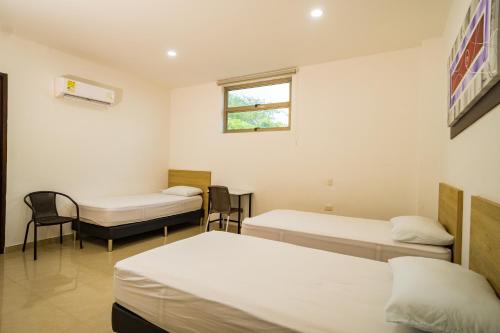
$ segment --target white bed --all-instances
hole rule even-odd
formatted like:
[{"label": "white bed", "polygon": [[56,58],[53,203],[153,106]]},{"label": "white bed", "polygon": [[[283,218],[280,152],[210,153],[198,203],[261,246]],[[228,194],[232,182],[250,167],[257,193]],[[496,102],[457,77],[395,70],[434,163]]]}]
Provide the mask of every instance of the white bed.
[{"label": "white bed", "polygon": [[384,307],[391,294],[392,275],[388,264],[380,262],[312,249],[248,236],[212,231],[148,251],[121,261],[115,265],[114,296],[117,303],[157,326],[171,332],[340,332],[402,333],[418,331],[409,327],[384,322]]},{"label": "white bed", "polygon": [[127,196],[107,197],[79,200],[80,212],[80,216],[83,221],[105,227],[110,227],[144,221],[185,213],[198,210],[202,207],[202,197],[198,195],[190,197],[165,194],[161,193]]},{"label": "white bed", "polygon": [[255,217],[244,219],[242,227],[242,234],[252,236],[291,243],[298,245],[370,259],[383,261],[400,256],[418,256],[434,258],[450,261],[451,257],[451,250],[446,247],[405,243],[394,241],[391,237],[391,226],[390,221],[356,218],[291,210],[274,210]]}]

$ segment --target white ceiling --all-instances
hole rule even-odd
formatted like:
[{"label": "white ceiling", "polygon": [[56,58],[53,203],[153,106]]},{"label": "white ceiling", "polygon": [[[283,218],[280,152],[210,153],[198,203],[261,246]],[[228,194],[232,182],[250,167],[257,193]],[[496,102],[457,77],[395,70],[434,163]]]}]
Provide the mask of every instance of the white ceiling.
[{"label": "white ceiling", "polygon": [[[416,46],[424,39],[441,35],[451,0],[188,0],[0,0],[0,24],[2,29],[56,48],[129,71],[166,86],[176,87],[292,66],[312,64]],[[314,20],[309,15],[310,9],[323,7],[324,17]],[[178,56],[174,59],[165,57],[165,51],[170,48],[177,49]]]}]

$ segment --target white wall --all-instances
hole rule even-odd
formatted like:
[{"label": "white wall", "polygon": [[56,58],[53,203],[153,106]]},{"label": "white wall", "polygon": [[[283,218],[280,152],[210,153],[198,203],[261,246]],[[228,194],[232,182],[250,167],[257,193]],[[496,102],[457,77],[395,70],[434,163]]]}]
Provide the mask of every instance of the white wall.
[{"label": "white wall", "polygon": [[[168,92],[149,84],[134,76],[106,67],[12,36],[0,35],[0,71],[8,73],[9,77],[8,153],[6,246],[22,243],[26,224],[30,216],[29,212],[22,199],[28,192],[45,189],[61,191],[77,198],[85,196],[144,193],[165,187],[168,164]],[[70,74],[111,85],[123,89],[123,99],[119,104],[108,109],[87,103],[57,99],[53,97],[53,87],[54,77]],[[41,231],[41,238],[56,234],[58,229],[54,227]]]},{"label": "white wall", "polygon": [[[417,97],[419,61],[420,57],[418,48],[366,57],[301,67],[293,82],[292,131],[222,134],[222,90],[213,83],[173,90],[171,94],[170,117],[170,163],[171,167],[211,170],[214,183],[255,190],[255,212],[260,213],[276,208],[291,208],[321,212],[326,203],[334,204],[335,213],[376,218],[386,218],[400,214],[415,214],[417,199]],[[326,186],[329,178],[333,178],[333,187]]]},{"label": "white wall", "polygon": [[[466,265],[468,265],[469,254],[470,218],[470,203],[471,195],[478,195],[500,203],[500,105],[494,109],[452,140],[449,139],[449,131],[446,125],[446,119],[445,115],[446,105],[443,106],[442,129],[440,133],[445,141],[442,164],[442,179],[463,189],[464,193],[464,248],[463,257]],[[466,11],[471,0],[454,2],[449,15],[443,38],[445,50],[442,59],[447,59],[450,50],[465,16]],[[446,99],[446,90],[443,88],[443,99]],[[446,76],[446,71],[442,72]]]},{"label": "white wall", "polygon": [[441,38],[424,41],[420,49],[419,81],[418,96],[418,166],[417,199],[418,214],[436,219],[438,214],[438,184],[441,180],[442,158],[445,141],[443,139],[443,121],[446,121],[446,112],[442,112],[446,104],[446,97],[442,98],[446,83],[446,77],[442,75],[446,64],[442,57],[443,51],[443,43]]}]

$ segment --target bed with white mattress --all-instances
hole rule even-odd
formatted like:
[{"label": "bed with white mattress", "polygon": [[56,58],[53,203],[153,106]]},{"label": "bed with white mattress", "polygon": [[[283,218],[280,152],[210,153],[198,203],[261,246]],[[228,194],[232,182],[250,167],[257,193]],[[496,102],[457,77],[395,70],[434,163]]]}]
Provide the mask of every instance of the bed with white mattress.
[{"label": "bed with white mattress", "polygon": [[354,257],[248,236],[212,231],[151,250],[118,262],[115,266],[114,282],[113,331],[122,333],[137,332],[296,332],[391,333],[420,332],[406,326],[385,322],[384,307],[391,294],[392,276],[388,263]]},{"label": "bed with white mattress", "polygon": [[[193,222],[201,223],[207,207],[207,190],[211,182],[211,171],[200,171],[168,169],[168,189],[161,192],[137,195],[106,197],[82,198],[78,200],[80,212],[80,227],[83,234],[107,240],[109,252],[113,250],[113,240],[164,228],[165,236],[167,235],[167,228],[174,225]],[[195,189],[199,195],[185,193],[186,188]],[[185,188],[178,191],[172,193],[168,192],[173,189]],[[77,224],[73,224],[73,230],[77,230]]]},{"label": "bed with white mattress", "polygon": [[159,193],[153,193],[141,195],[109,197],[79,200],[80,211],[80,215],[83,221],[101,226],[108,227],[150,220],[189,212],[199,210],[202,206],[202,199],[200,195],[189,197]]},{"label": "bed with white mattress", "polygon": [[382,261],[401,256],[419,256],[446,260],[461,264],[462,240],[463,191],[459,189],[444,183],[440,183],[438,199],[438,222],[448,234],[454,237],[452,246],[440,246],[416,244],[393,241],[390,221],[348,217],[344,216],[289,210],[274,210],[261,215],[245,219],[242,225],[242,234],[286,242],[308,247]]},{"label": "bed with white mattress", "polygon": [[113,240],[143,233],[164,228],[166,237],[167,229],[170,226],[188,222],[201,221],[204,215],[203,200],[200,195],[190,197],[157,193],[139,195],[108,197],[78,200],[80,209],[81,233],[107,240],[108,244],[108,252],[113,250]]},{"label": "bed with white mattress", "polygon": [[242,226],[242,234],[252,236],[285,242],[303,246],[313,248],[381,261],[386,261],[397,256],[421,256],[451,261],[451,250],[447,247],[406,243],[394,241],[391,236],[391,225],[390,221],[358,218],[290,210],[274,210],[257,216],[245,219]]}]

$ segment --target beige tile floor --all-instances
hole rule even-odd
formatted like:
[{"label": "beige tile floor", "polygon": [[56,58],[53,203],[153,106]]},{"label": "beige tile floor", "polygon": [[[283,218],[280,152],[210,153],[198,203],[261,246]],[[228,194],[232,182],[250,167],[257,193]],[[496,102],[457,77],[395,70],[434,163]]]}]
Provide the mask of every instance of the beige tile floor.
[{"label": "beige tile floor", "polygon": [[39,333],[50,332],[90,332],[94,333],[111,332],[111,319],[113,267],[117,261],[144,251],[200,233],[200,226],[187,226],[170,227],[168,237],[164,238],[161,232],[115,241],[113,252],[107,253],[105,241],[84,238],[84,249],[80,250],[71,239],[66,238],[63,245],[56,243],[40,245],[38,249],[38,260],[33,262],[33,250],[30,246],[24,254],[20,251],[0,255],[0,333],[8,333],[35,332]]}]

